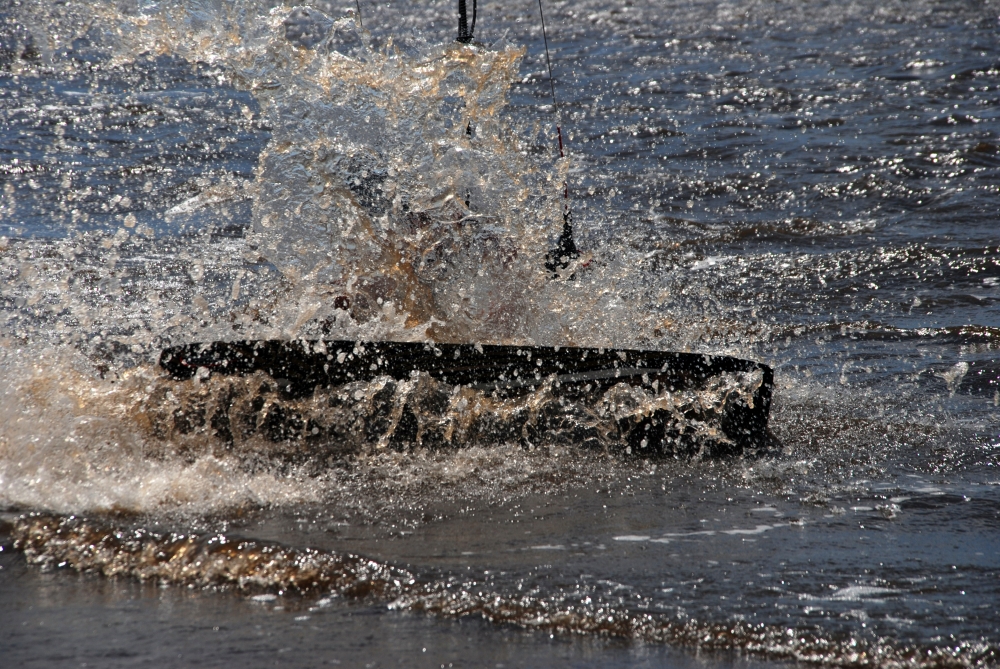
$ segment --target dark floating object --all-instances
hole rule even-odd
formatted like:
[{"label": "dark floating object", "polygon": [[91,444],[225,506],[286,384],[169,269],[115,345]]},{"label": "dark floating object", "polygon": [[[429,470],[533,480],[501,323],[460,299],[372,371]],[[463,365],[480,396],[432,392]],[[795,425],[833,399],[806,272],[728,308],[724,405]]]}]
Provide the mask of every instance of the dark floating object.
[{"label": "dark floating object", "polygon": [[[525,395],[549,383],[553,394],[570,401],[587,401],[621,383],[640,388],[650,394],[704,390],[714,392],[717,399],[696,410],[688,406],[683,416],[711,425],[719,433],[707,449],[709,456],[730,455],[768,446],[767,423],[773,387],[773,369],[760,363],[730,357],[687,353],[592,348],[303,340],[265,340],[191,344],[168,348],[162,352],[159,363],[176,380],[215,375],[245,376],[261,371],[272,378],[286,401],[311,396],[317,388],[327,388],[388,377],[402,382],[424,374],[445,385],[463,386],[501,399]],[[678,435],[676,412],[657,409],[617,420],[622,450],[644,454],[673,454],[696,451],[682,429]]]}]

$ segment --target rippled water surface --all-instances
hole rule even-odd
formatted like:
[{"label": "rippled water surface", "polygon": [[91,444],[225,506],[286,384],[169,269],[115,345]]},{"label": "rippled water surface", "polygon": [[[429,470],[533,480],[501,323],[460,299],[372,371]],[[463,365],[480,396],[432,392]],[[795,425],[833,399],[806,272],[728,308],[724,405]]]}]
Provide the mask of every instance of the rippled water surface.
[{"label": "rippled water surface", "polygon": [[[1000,4],[993,2],[545,2],[557,106],[553,110],[536,3],[480,3],[474,46],[456,45],[452,2],[368,3],[352,6],[213,1],[45,2],[0,2],[0,653],[20,666],[230,665],[343,666],[755,666],[789,662],[866,667],[997,666],[1000,649],[1000,218]],[[507,405],[459,388],[431,390],[452,422],[445,442],[393,444],[361,430],[346,444],[294,421],[252,378],[246,399],[215,379],[172,380],[155,364],[161,348],[198,340],[321,338],[692,350],[761,360],[776,370],[770,446],[740,457],[644,458],[611,446],[468,425],[529,425],[542,405],[580,409],[543,393]],[[308,399],[311,421],[349,410],[366,414],[356,426],[399,423],[386,398],[418,396],[428,384],[416,377],[400,384],[381,378]],[[580,256],[555,277],[544,265],[562,230],[565,182]],[[225,426],[189,406],[234,406],[264,398]],[[556,120],[563,129],[567,158],[559,159]]]}]

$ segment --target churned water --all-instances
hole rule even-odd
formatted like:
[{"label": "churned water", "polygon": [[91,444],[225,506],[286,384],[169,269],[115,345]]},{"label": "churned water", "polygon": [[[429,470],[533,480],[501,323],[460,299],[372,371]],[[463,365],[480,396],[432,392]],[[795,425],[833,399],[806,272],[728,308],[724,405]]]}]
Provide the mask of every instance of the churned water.
[{"label": "churned water", "polygon": [[[452,2],[360,2],[362,29],[353,3],[289,4],[217,0],[100,2],[5,0],[0,17],[0,656],[10,666],[245,665],[320,666],[771,666],[777,662],[874,667],[996,667],[1000,643],[1000,11],[998,2],[545,2],[558,107],[551,104],[537,3],[480,3],[474,45],[456,44]],[[347,447],[285,417],[249,377],[261,404],[223,424],[191,406],[238,406],[234,386],[211,379],[171,380],[155,365],[162,347],[199,341],[297,337],[637,348],[722,353],[764,361],[777,371],[770,449],[736,458],[644,459],[601,444],[520,438],[502,430],[461,430],[476,421],[500,427],[560,398],[535,394],[514,405],[437,387],[454,429],[446,443],[391,446],[361,430]],[[427,385],[416,376],[405,383],[379,379],[307,398],[313,417],[353,411],[358,429],[388,419],[375,408]],[[562,231],[565,182],[580,255],[555,275],[544,266]],[[562,126],[568,155],[559,158],[556,122]]]}]

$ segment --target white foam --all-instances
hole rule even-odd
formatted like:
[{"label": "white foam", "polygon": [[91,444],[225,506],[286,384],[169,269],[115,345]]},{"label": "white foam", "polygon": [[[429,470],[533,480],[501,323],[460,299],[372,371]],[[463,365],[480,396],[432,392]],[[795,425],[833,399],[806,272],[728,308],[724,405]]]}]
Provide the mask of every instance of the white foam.
[{"label": "white foam", "polygon": [[758,525],[752,529],[743,529],[739,528],[721,531],[723,534],[732,535],[753,535],[762,534],[767,531],[773,529],[778,526],[766,525]]},{"label": "white foam", "polygon": [[729,259],[729,257],[723,256],[709,256],[693,264],[690,269],[694,271],[710,268],[715,266]]},{"label": "white foam", "polygon": [[250,600],[259,603],[267,603],[272,602],[277,600],[277,596],[274,594],[267,593],[263,594],[256,595],[249,597]]},{"label": "white foam", "polygon": [[830,595],[829,599],[840,601],[861,601],[873,598],[877,598],[884,595],[898,594],[901,591],[882,587],[860,585],[856,585],[839,589]]}]

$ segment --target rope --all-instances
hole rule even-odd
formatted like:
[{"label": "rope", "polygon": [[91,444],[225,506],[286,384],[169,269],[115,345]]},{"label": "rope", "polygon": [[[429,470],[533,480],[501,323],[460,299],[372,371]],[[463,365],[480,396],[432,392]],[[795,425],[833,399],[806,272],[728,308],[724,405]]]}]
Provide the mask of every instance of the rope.
[{"label": "rope", "polygon": [[[556,248],[548,252],[545,265],[546,269],[553,274],[557,274],[558,270],[568,267],[569,263],[579,257],[580,253],[575,244],[573,237],[572,219],[569,202],[568,180],[564,184],[564,196],[563,229]],[[546,61],[550,85],[550,92],[554,114],[556,118],[556,125],[559,153],[560,158],[564,158],[564,146],[555,93],[551,62],[547,41],[542,0],[538,0]]]},{"label": "rope", "polygon": [[[551,63],[547,41],[547,37],[544,19],[544,14],[542,6],[542,1],[538,0],[538,4],[540,13],[544,47],[550,85],[550,92],[553,106],[553,110],[557,117],[557,131],[558,129],[558,114]],[[563,157],[562,150],[562,146],[561,131],[559,131],[560,157]]]},{"label": "rope", "polygon": [[469,43],[473,41],[473,35],[475,28],[477,13],[477,0],[472,0],[473,12],[471,25],[470,29],[467,19],[467,11],[466,0],[459,0],[458,6],[459,12],[459,27],[457,41],[461,43]]}]

